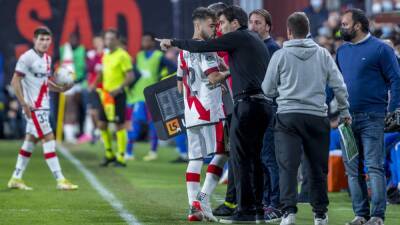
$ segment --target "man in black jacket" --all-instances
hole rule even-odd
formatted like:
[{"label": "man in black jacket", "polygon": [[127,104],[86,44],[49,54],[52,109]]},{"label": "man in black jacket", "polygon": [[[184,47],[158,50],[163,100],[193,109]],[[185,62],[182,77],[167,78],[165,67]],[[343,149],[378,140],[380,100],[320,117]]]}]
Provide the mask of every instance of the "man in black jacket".
[{"label": "man in black jacket", "polygon": [[[231,155],[233,164],[238,206],[234,215],[226,219],[219,221],[223,223],[231,223],[256,222],[256,220],[263,220],[263,215],[262,206],[256,204],[256,196],[260,196],[258,192],[262,192],[263,187],[255,187],[253,182],[254,176],[254,168],[260,168],[261,162],[260,154],[262,146],[263,135],[271,118],[271,99],[266,98],[261,89],[261,84],[264,78],[270,58],[270,55],[264,44],[257,34],[247,30],[248,18],[244,10],[236,6],[230,6],[219,13],[220,24],[223,35],[218,38],[205,41],[158,39],[161,43],[160,46],[164,49],[174,46],[192,52],[207,52],[226,51],[229,55],[229,66],[232,77],[234,101],[235,105],[230,130]],[[256,211],[258,215],[256,219]]]}]

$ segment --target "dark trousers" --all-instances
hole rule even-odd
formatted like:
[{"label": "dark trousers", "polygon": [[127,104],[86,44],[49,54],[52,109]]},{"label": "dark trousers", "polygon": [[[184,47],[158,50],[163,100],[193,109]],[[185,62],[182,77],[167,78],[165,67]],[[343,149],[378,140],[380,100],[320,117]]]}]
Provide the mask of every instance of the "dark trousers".
[{"label": "dark trousers", "polygon": [[329,203],[327,192],[327,181],[330,134],[330,125],[328,117],[322,117],[305,114],[295,113],[290,113],[286,114],[277,114],[275,126],[275,143],[278,165],[279,165],[280,187],[280,199],[283,206],[283,211],[287,213],[297,213],[297,190],[298,186],[297,179],[298,170],[302,156],[304,150],[304,156],[310,163],[309,179],[310,183],[310,202],[314,212],[318,215],[322,215],[328,211],[327,207]]},{"label": "dark trousers", "polygon": [[254,214],[258,203],[256,202],[261,202],[262,196],[262,188],[258,187],[260,183],[263,184],[263,178],[255,175],[258,173],[262,173],[261,152],[263,137],[271,117],[271,103],[265,100],[257,99],[247,99],[235,103],[230,132],[231,154],[235,183],[237,203],[238,205],[237,210],[239,213],[250,214]]},{"label": "dark trousers", "polygon": [[[273,127],[274,121],[274,117],[270,122],[266,131],[264,135],[262,153],[262,158],[264,177],[264,190],[263,203],[265,207],[272,207],[277,208],[280,206],[279,193],[280,193],[279,188],[279,169],[276,158],[275,152],[274,135]],[[273,115],[275,115],[277,106],[273,106]]]},{"label": "dark trousers", "polygon": [[310,192],[309,194],[310,184],[309,178],[310,170],[310,162],[305,158],[304,153],[301,162],[301,173],[302,179],[300,191],[298,198],[298,201],[305,202],[309,202],[309,198]]},{"label": "dark trousers", "polygon": [[226,194],[225,201],[231,203],[236,204],[236,190],[235,186],[234,173],[231,160],[232,161],[231,156],[228,160],[228,181]]}]

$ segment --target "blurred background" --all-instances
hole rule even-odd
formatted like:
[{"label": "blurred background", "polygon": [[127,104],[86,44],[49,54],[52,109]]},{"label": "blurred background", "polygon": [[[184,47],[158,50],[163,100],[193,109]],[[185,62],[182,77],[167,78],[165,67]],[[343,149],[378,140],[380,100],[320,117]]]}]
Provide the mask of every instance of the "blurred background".
[{"label": "blurred background", "polygon": [[[248,12],[258,8],[265,8],[271,13],[273,22],[272,35],[281,45],[286,38],[286,17],[294,11],[305,11],[309,17],[311,24],[311,35],[320,45],[328,49],[334,57],[337,48],[341,43],[339,31],[341,12],[352,7],[360,8],[366,11],[371,20],[371,33],[381,38],[390,40],[399,55],[400,49],[400,0],[264,0],[89,0],[0,0],[0,125],[0,138],[15,139],[23,137],[24,133],[24,123],[20,109],[13,92],[9,85],[14,69],[17,57],[32,46],[33,30],[40,25],[46,25],[53,31],[54,36],[51,52],[56,66],[60,58],[60,47],[67,42],[75,42],[74,44],[83,48],[87,52],[93,48],[93,38],[107,28],[113,27],[118,29],[122,35],[123,44],[133,58],[141,48],[142,35],[149,32],[158,37],[191,38],[192,32],[191,12],[197,7],[204,6],[217,2],[240,5]],[[76,82],[84,88],[87,82],[87,71],[83,69],[79,78]],[[84,123],[85,117],[80,116],[81,125],[75,136],[80,137],[84,132]],[[83,93],[80,97],[82,107],[77,111],[81,116],[85,114],[84,100],[85,96]],[[176,52],[166,53],[169,58],[174,59]],[[84,58],[81,63],[87,63]]]}]

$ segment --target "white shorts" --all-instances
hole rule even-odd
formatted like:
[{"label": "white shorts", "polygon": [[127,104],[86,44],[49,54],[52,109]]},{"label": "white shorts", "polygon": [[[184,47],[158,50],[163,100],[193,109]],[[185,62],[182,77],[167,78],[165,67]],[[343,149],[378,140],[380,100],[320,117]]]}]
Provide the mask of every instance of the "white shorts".
[{"label": "white shorts", "polygon": [[49,121],[49,117],[50,111],[48,110],[36,110],[38,111],[33,111],[31,114],[31,119],[27,119],[26,129],[26,133],[32,135],[37,138],[42,138],[46,135],[52,132],[52,129]]},{"label": "white shorts", "polygon": [[194,159],[199,159],[215,153],[216,154],[222,154],[226,152],[225,145],[225,139],[224,126],[223,121],[216,124],[210,125],[199,126],[187,129],[188,147],[188,156],[189,160]]}]

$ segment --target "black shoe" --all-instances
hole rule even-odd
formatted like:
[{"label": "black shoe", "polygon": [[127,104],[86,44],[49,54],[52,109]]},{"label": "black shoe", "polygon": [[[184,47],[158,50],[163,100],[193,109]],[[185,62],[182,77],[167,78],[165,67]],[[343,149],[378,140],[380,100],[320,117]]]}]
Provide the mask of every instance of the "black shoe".
[{"label": "black shoe", "polygon": [[225,224],[244,224],[242,223],[249,224],[257,224],[256,218],[256,214],[246,214],[235,211],[235,213],[231,216],[225,219],[220,219],[220,221],[218,222]]},{"label": "black shoe", "polygon": [[188,161],[188,160],[181,157],[179,157],[174,160],[170,161],[170,163],[187,163]]},{"label": "black shoe", "polygon": [[124,162],[116,161],[114,163],[114,167],[118,167],[123,168],[127,166],[128,165]]},{"label": "black shoe", "polygon": [[236,207],[229,207],[234,205],[235,204],[225,202],[223,203],[213,210],[214,217],[215,216],[232,216],[234,212]]},{"label": "black shoe", "polygon": [[272,207],[266,207],[264,215],[265,223],[275,223],[281,221],[283,215],[282,211],[276,208]]},{"label": "black shoe", "polygon": [[109,159],[109,158],[104,157],[101,163],[100,164],[101,167],[106,167],[111,163],[116,161],[116,158],[114,157]]}]

